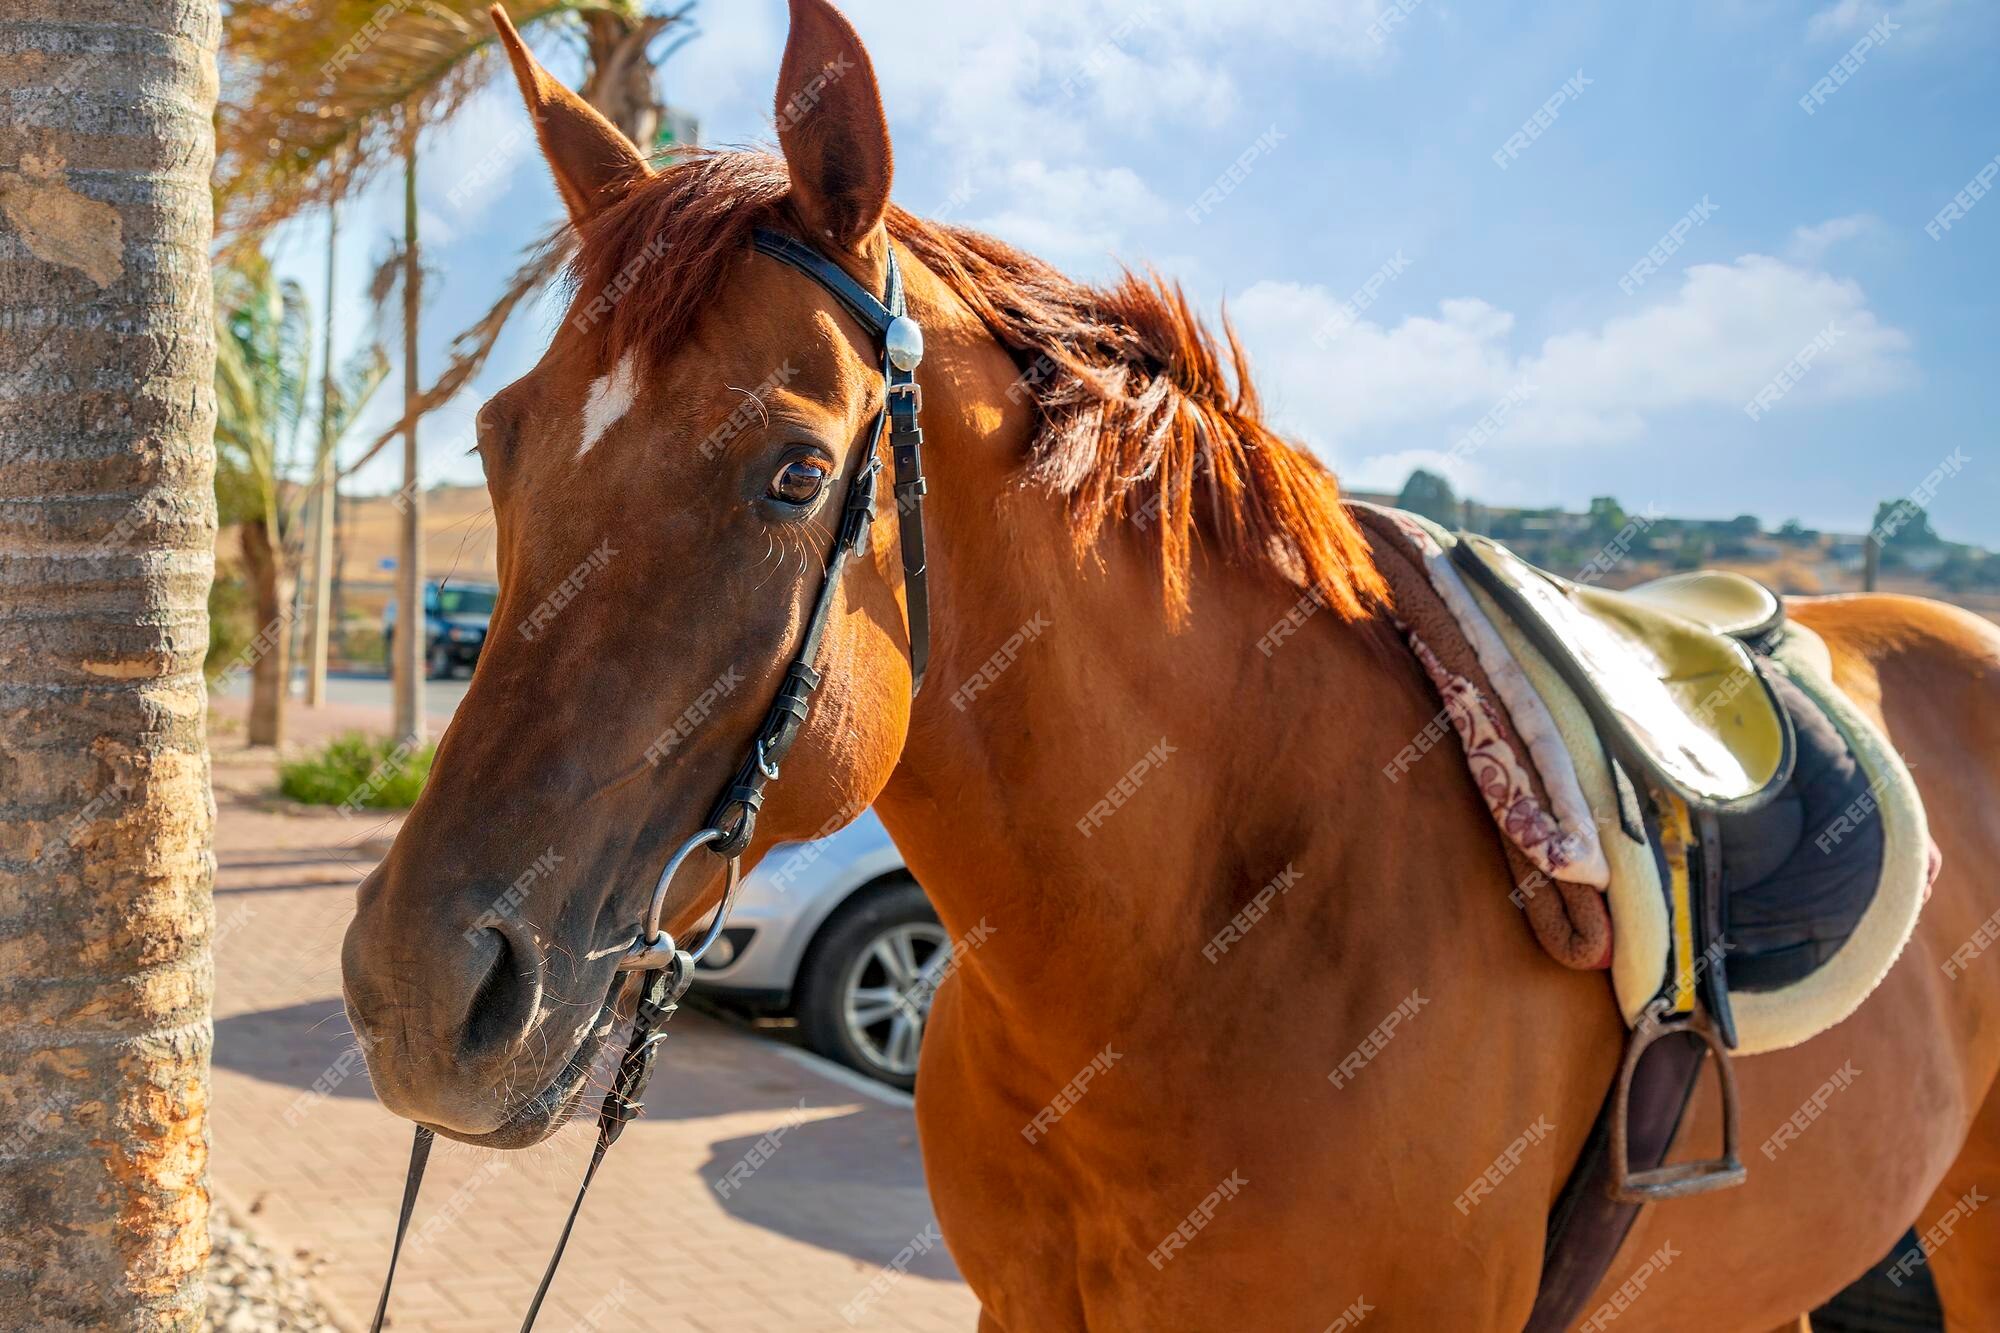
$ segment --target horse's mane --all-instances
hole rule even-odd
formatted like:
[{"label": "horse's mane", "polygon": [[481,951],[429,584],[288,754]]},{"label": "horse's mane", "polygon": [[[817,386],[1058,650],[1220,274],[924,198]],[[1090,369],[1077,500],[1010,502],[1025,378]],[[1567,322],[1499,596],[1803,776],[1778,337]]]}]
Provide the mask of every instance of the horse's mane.
[{"label": "horse's mane", "polygon": [[[1128,272],[1110,288],[1085,285],[989,236],[924,220],[892,205],[886,222],[893,237],[949,287],[1014,355],[1023,372],[1008,392],[1035,405],[1039,419],[1024,475],[1066,498],[1071,532],[1080,552],[1092,550],[1108,524],[1126,522],[1157,534],[1166,609],[1176,622],[1186,613],[1189,563],[1197,542],[1230,560],[1268,565],[1336,613],[1354,618],[1387,598],[1363,536],[1341,508],[1336,480],[1307,450],[1275,434],[1265,422],[1244,352],[1225,319],[1221,342],[1192,311],[1180,286]],[[756,225],[782,224],[789,179],[783,161],[762,152],[697,152],[643,182],[582,229],[570,272],[580,292],[614,297],[603,323],[612,355],[632,347],[664,363],[720,291]]]}]

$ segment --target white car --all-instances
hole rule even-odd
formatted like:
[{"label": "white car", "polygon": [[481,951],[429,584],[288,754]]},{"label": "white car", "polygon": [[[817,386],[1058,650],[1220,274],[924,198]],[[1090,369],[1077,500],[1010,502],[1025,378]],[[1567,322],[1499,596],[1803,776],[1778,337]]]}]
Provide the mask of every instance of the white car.
[{"label": "white car", "polygon": [[812,1050],[905,1091],[914,1086],[918,1052],[934,991],[949,962],[949,938],[872,810],[825,839],[775,847],[743,882],[728,926],[696,970],[696,989],[713,999],[758,1012],[792,1014]]}]

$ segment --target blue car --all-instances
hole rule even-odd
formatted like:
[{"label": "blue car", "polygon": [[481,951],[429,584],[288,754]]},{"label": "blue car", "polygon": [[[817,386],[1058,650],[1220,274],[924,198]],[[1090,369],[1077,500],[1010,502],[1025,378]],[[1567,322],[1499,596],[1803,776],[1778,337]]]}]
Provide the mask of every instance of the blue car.
[{"label": "blue car", "polygon": [[[425,655],[428,677],[435,679],[451,678],[462,668],[469,676],[483,647],[498,594],[497,585],[453,581],[424,584],[426,623]],[[383,626],[385,671],[392,673],[398,604],[392,599],[385,608]]]}]

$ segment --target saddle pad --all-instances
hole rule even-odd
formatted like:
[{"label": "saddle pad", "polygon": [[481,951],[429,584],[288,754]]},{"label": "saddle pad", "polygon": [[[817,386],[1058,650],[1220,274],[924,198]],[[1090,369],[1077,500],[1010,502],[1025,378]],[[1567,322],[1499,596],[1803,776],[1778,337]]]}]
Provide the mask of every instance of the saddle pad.
[{"label": "saddle pad", "polygon": [[[1398,781],[1419,761],[1446,719],[1459,740],[1472,780],[1496,827],[1514,886],[1511,899],[1523,910],[1538,941],[1556,961],[1579,970],[1608,968],[1612,955],[1611,922],[1601,891],[1610,877],[1559,736],[1532,689],[1495,638],[1482,654],[1440,591],[1446,587],[1469,605],[1469,598],[1436,543],[1419,528],[1403,528],[1386,512],[1356,509],[1357,518],[1370,537],[1376,568],[1390,588],[1395,621],[1445,708],[1383,771],[1390,781]],[[1497,676],[1486,672],[1487,659],[1503,667]],[[1531,735],[1543,742],[1539,754],[1531,747]]]},{"label": "saddle pad", "polygon": [[1796,762],[1789,780],[1771,801],[1749,813],[1717,815],[1714,844],[1721,852],[1720,889],[1727,914],[1727,983],[1733,992],[1770,991],[1790,985],[1826,963],[1853,933],[1881,882],[1884,827],[1877,818],[1871,780],[1825,712],[1784,672],[1772,671],[1767,679],[1794,724]]},{"label": "saddle pad", "polygon": [[1888,739],[1829,681],[1827,648],[1811,631],[1793,624],[1772,654],[1774,661],[1821,710],[1846,743],[1867,779],[1871,801],[1856,800],[1813,838],[1815,842],[1840,840],[1866,821],[1880,820],[1882,845],[1880,882],[1860,921],[1832,956],[1803,978],[1771,990],[1736,990],[1733,999],[1742,1056],[1786,1048],[1807,1041],[1851,1015],[1889,972],[1912,934],[1928,893],[1933,867],[1926,817],[1915,783]]},{"label": "saddle pad", "polygon": [[1618,786],[1589,710],[1561,674],[1508,618],[1486,592],[1471,588],[1474,605],[1527,678],[1567,749],[1576,780],[1595,828],[1601,831],[1600,846],[1608,869],[1605,896],[1611,918],[1614,946],[1610,972],[1614,992],[1624,1021],[1631,1026],[1660,991],[1669,971],[1672,933],[1662,863],[1646,840],[1630,836]]}]

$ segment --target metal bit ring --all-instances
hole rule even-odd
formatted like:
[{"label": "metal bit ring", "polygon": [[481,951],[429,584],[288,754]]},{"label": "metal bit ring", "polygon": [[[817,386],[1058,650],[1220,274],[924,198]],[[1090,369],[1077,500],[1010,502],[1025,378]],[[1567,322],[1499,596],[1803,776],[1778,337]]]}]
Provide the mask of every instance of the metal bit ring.
[{"label": "metal bit ring", "polygon": [[[646,971],[667,967],[671,962],[678,946],[663,928],[663,919],[668,895],[675,877],[685,862],[697,849],[722,840],[727,836],[723,830],[710,827],[699,831],[677,849],[660,874],[652,898],[644,931],[618,963],[618,971]],[[727,858],[728,878],[723,897],[699,943],[689,952],[691,960],[698,961],[720,935],[740,883],[740,859],[734,856]]]}]

